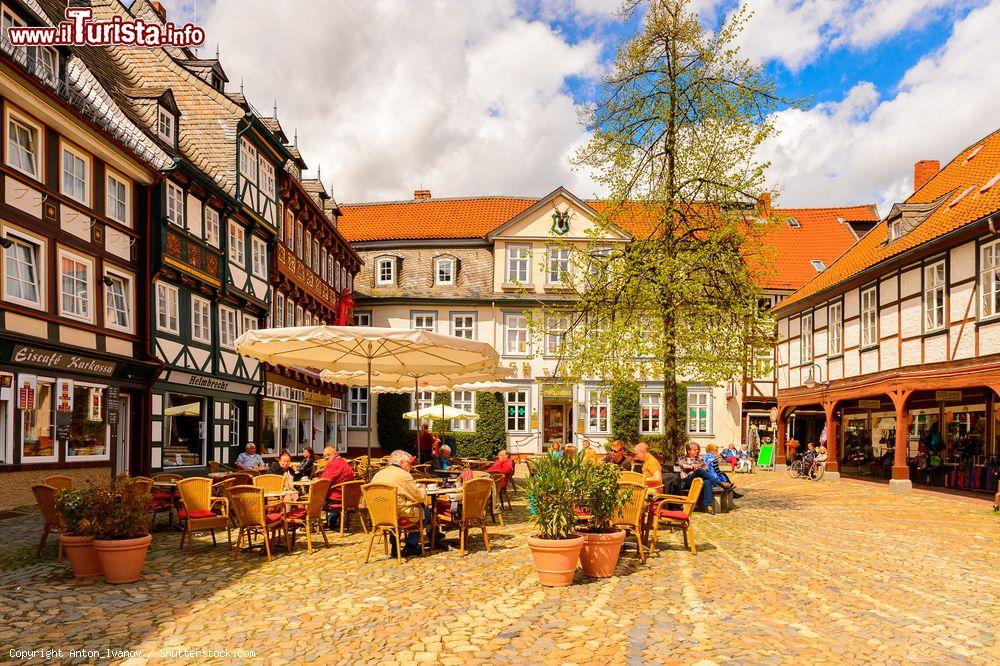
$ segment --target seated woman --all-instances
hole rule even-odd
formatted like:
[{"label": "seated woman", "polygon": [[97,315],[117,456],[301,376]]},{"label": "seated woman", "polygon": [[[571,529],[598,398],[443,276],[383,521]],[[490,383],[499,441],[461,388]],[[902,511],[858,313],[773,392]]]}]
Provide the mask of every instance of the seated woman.
[{"label": "seated woman", "polygon": [[452,465],[451,458],[450,460],[451,448],[447,445],[443,445],[439,447],[438,456],[435,457],[433,461],[433,469],[438,470],[448,470]]},{"label": "seated woman", "polygon": [[[704,459],[712,473],[716,479],[716,484],[725,489],[732,489],[735,487],[728,475],[721,471],[720,467],[719,458],[717,453],[718,449],[715,444],[708,444],[706,447],[706,453]],[[734,490],[734,498],[739,498],[744,495]]]},{"label": "seated woman", "polygon": [[303,459],[292,473],[294,481],[311,478],[315,467],[315,458],[313,452],[310,448],[305,448],[302,452]]},{"label": "seated woman", "polygon": [[284,494],[283,500],[291,501],[296,501],[299,496],[292,484],[294,470],[291,467],[291,456],[286,450],[279,455],[277,460],[272,462],[268,468],[268,473],[275,474],[283,476],[284,482],[283,488]]}]

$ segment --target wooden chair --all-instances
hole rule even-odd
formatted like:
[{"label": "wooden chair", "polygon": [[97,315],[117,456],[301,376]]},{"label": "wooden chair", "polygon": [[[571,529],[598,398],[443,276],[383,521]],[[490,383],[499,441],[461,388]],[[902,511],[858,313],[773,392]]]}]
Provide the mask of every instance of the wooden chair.
[{"label": "wooden chair", "polygon": [[[460,555],[465,556],[465,545],[470,527],[479,527],[482,531],[483,539],[488,553],[491,549],[486,526],[486,514],[490,499],[490,494],[493,487],[493,480],[489,478],[473,478],[462,485],[462,493],[461,516],[455,516],[449,511],[437,512],[437,524],[445,529],[453,527],[458,529],[460,533]],[[436,531],[432,536],[431,546],[433,551],[436,535]]]},{"label": "wooden chair", "polygon": [[291,544],[294,548],[295,528],[301,526],[305,528],[307,543],[307,550],[310,554],[312,550],[311,544],[314,526],[322,535],[325,545],[329,548],[329,544],[322,515],[331,480],[322,478],[312,482],[308,498],[304,501],[290,501],[285,504],[296,507],[285,514],[286,527],[291,533]]},{"label": "wooden chair", "polygon": [[357,515],[364,532],[369,533],[364,519],[361,507],[362,489],[365,482],[360,480],[355,480],[338,484],[333,488],[340,488],[341,502],[328,501],[326,510],[340,512],[340,526],[339,535],[344,536],[345,526],[350,526],[350,515]]},{"label": "wooden chair", "polygon": [[365,563],[369,563],[372,547],[377,536],[382,536],[385,540],[386,551],[388,548],[388,537],[391,533],[395,538],[398,562],[402,563],[403,542],[401,537],[410,532],[419,532],[421,555],[425,554],[424,538],[422,520],[414,520],[399,516],[399,509],[411,505],[398,505],[398,489],[394,485],[369,483],[361,487],[365,505],[373,526],[368,546]]},{"label": "wooden chair", "polygon": [[[55,497],[58,492],[57,488],[44,484],[34,484],[32,489],[42,517],[43,527],[41,538],[36,553],[36,557],[40,557],[50,532],[61,533],[65,528],[65,522],[60,512],[55,507]],[[60,562],[62,559],[63,550],[61,540],[58,545],[57,556]]]},{"label": "wooden chair", "polygon": [[52,475],[43,479],[41,483],[56,489],[57,492],[64,489],[72,489],[74,485],[73,479],[71,477],[63,475]]},{"label": "wooden chair", "polygon": [[[702,478],[694,478],[687,496],[659,494],[653,498],[653,521],[654,527],[650,547],[650,551],[655,551],[658,535],[658,531],[661,524],[670,528],[679,527],[682,531],[685,547],[690,549],[692,554],[696,554],[697,550],[691,517],[700,500],[702,492],[703,482]],[[681,504],[681,510],[664,508],[671,504]]]},{"label": "wooden chair", "polygon": [[142,494],[151,494],[153,481],[152,478],[141,476],[130,477],[131,482]]},{"label": "wooden chair", "polygon": [[252,536],[257,535],[262,536],[268,560],[271,561],[271,538],[284,531],[286,547],[290,549],[287,528],[282,511],[265,513],[264,490],[260,487],[249,485],[231,486],[226,492],[239,529],[238,537],[233,555],[235,560],[238,556],[245,535],[249,546],[252,542]]},{"label": "wooden chair", "polygon": [[[504,526],[502,511],[503,509],[502,490],[507,476],[500,472],[488,472],[493,482],[493,495],[490,504],[490,513],[495,525],[498,517],[500,526]],[[494,510],[497,505],[499,506],[499,511]]]},{"label": "wooden chair", "polygon": [[[182,549],[186,537],[190,553],[193,548],[193,540],[194,532],[209,529],[212,535],[213,545],[217,545],[215,529],[226,529],[229,546],[232,547],[229,510],[229,500],[223,497],[212,496],[211,492],[213,483],[211,478],[191,477],[177,482],[181,508],[178,512],[178,517],[184,528],[179,542]],[[214,512],[216,508],[220,509],[219,513]]]},{"label": "wooden chair", "polygon": [[626,533],[630,532],[635,536],[638,554],[641,560],[645,563],[646,557],[642,542],[643,524],[646,518],[647,504],[647,488],[645,483],[619,482],[619,489],[626,488],[630,491],[629,499],[613,518],[613,525],[626,530]]},{"label": "wooden chair", "polygon": [[169,489],[157,488],[154,485],[158,482],[175,482],[179,481],[183,478],[180,474],[166,473],[162,473],[153,476],[152,480],[154,487],[152,493],[151,508],[153,515],[153,522],[155,522],[157,513],[168,512],[168,527],[172,525],[172,520],[175,507],[176,494]]},{"label": "wooden chair", "polygon": [[636,483],[644,485],[646,484],[645,476],[641,472],[627,471],[621,471],[619,475],[619,483]]}]

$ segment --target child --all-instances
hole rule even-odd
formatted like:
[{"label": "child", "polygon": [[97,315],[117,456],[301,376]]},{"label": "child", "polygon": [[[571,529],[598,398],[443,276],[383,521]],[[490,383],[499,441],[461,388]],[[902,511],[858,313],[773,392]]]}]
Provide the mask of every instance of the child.
[{"label": "child", "polygon": [[742,444],[739,453],[738,451],[739,463],[739,471],[745,471],[748,473],[752,473],[753,461],[746,444]]},{"label": "child", "polygon": [[807,450],[803,457],[803,461],[802,468],[805,472],[809,470],[817,454],[815,446],[812,442],[807,444]]}]

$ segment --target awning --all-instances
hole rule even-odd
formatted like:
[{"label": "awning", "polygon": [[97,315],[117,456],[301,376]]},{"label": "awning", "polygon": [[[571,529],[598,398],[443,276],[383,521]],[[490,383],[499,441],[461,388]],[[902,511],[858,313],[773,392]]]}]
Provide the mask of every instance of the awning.
[{"label": "awning", "polygon": [[195,402],[186,404],[173,406],[165,409],[164,411],[164,415],[169,416],[191,416],[196,417],[200,416],[200,412],[201,402]]}]

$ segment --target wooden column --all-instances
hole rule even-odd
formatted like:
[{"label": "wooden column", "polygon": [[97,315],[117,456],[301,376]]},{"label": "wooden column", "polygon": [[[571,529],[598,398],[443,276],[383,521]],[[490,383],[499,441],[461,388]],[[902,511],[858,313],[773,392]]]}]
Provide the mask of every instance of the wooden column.
[{"label": "wooden column", "polygon": [[838,432],[835,411],[837,400],[824,402],[823,404],[826,420],[827,441],[826,445],[828,458],[826,466],[826,470],[830,472],[839,472],[838,451]]},{"label": "wooden column", "polygon": [[898,481],[909,482],[909,468],[907,464],[907,456],[909,444],[909,412],[907,401],[913,390],[903,389],[895,389],[888,392],[896,410],[896,430],[894,460],[892,471],[892,481]]},{"label": "wooden column", "polygon": [[779,404],[778,408],[777,427],[776,445],[775,460],[776,464],[785,464],[785,453],[787,434],[787,425],[785,416],[786,408]]}]

